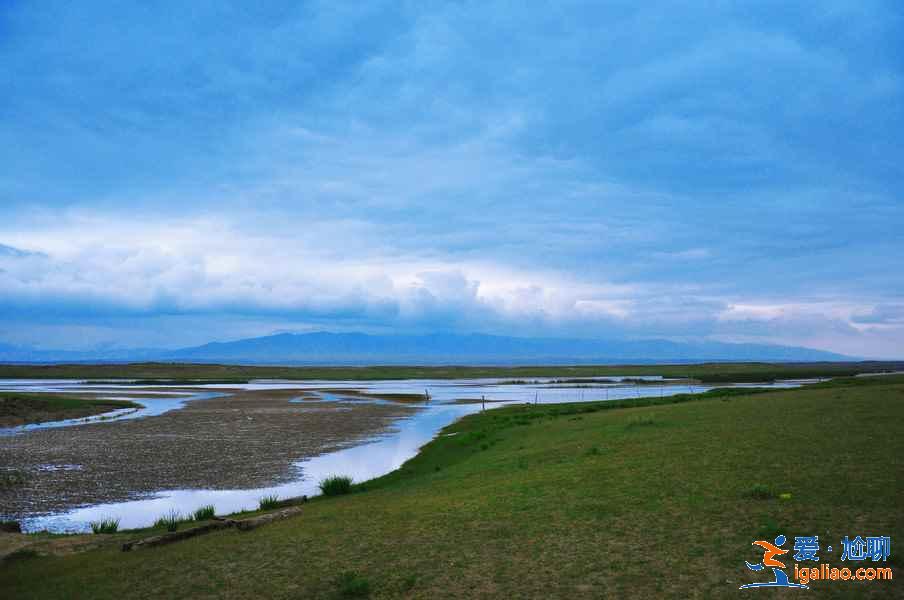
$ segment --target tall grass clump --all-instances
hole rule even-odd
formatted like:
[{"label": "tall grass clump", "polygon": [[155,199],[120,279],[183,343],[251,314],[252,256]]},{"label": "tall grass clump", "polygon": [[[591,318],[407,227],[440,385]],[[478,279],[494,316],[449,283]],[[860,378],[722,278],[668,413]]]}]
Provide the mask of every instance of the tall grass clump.
[{"label": "tall grass clump", "polygon": [[277,508],[279,503],[278,495],[270,495],[268,496],[264,496],[259,499],[259,510],[271,510]]},{"label": "tall grass clump", "polygon": [[213,505],[206,505],[198,508],[194,511],[193,515],[194,521],[201,521],[208,520],[212,519],[215,515],[215,509]]},{"label": "tall grass clump", "polygon": [[351,490],[353,478],[349,476],[332,475],[321,480],[319,484],[320,489],[324,495],[329,496],[348,494]]},{"label": "tall grass clump", "polygon": [[770,486],[760,483],[756,483],[745,493],[748,497],[759,500],[765,500],[772,499],[776,494]]},{"label": "tall grass clump", "polygon": [[111,534],[117,532],[120,522],[120,518],[105,518],[98,521],[91,521],[90,524],[91,529],[94,534]]},{"label": "tall grass clump", "polygon": [[172,532],[176,531],[183,518],[182,514],[177,509],[172,509],[166,513],[155,521],[154,526],[155,528],[160,527]]},{"label": "tall grass clump", "polygon": [[340,595],[344,597],[353,597],[360,598],[369,596],[371,591],[369,581],[365,578],[354,572],[344,572],[339,577],[337,581]]}]

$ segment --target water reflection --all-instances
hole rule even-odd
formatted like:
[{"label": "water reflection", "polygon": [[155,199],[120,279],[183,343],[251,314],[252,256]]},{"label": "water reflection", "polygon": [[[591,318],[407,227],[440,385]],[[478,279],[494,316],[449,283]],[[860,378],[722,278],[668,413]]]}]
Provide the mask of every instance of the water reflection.
[{"label": "water reflection", "polygon": [[89,522],[109,517],[120,518],[120,528],[136,528],[150,526],[155,519],[171,510],[175,510],[187,515],[200,506],[212,504],[220,515],[257,508],[261,496],[275,495],[283,499],[305,495],[312,496],[319,493],[318,484],[321,479],[334,474],[350,475],[357,481],[364,481],[399,468],[404,462],[415,455],[419,448],[431,440],[438,430],[461,416],[481,409],[477,405],[447,405],[426,411],[415,417],[403,419],[398,423],[396,431],[385,434],[370,442],[305,460],[295,464],[300,479],[286,484],[262,488],[233,490],[185,490],[165,491],[148,498],[124,502],[94,505],[59,514],[25,519],[22,524],[24,531],[85,532],[90,530]]},{"label": "water reflection", "polygon": [[197,400],[205,400],[225,396],[223,392],[203,392],[173,398],[169,397],[153,398],[138,398],[127,396],[102,396],[98,399],[111,400],[126,400],[140,405],[140,408],[123,408],[87,417],[37,423],[33,423],[7,428],[0,428],[0,437],[26,433],[32,431],[44,429],[82,425],[92,423],[106,423],[160,415],[170,411],[182,408],[186,402]]},{"label": "water reflection", "polygon": [[[343,394],[339,390],[355,390],[372,394],[425,394],[423,409],[411,416],[399,419],[390,431],[362,444],[296,463],[297,479],[289,483],[270,487],[233,490],[167,490],[137,500],[88,506],[57,514],[27,518],[22,521],[23,529],[29,531],[75,532],[88,530],[90,521],[111,517],[119,518],[121,528],[149,527],[157,517],[172,509],[187,515],[200,506],[212,504],[220,515],[256,507],[261,496],[274,495],[284,498],[318,494],[318,481],[332,474],[350,475],[357,481],[374,478],[398,468],[444,427],[460,417],[483,409],[479,400],[486,398],[487,407],[526,402],[545,404],[568,402],[615,400],[647,396],[664,397],[678,394],[703,392],[715,387],[646,376],[656,384],[612,382],[569,384],[550,379],[535,379],[528,383],[514,383],[504,379],[372,381],[254,381],[247,384],[214,384],[194,387],[211,390],[224,389],[267,390],[290,389],[308,392],[288,402],[339,402],[345,404],[388,401]],[[118,418],[138,418],[180,408],[187,401],[224,396],[225,392],[208,391],[177,398],[131,399],[144,405],[145,413],[125,415]],[[83,389],[77,383],[40,381],[33,385],[43,391]],[[735,387],[796,387],[813,379],[762,384],[734,384]],[[107,393],[122,393],[131,386],[106,385]],[[19,381],[16,391],[33,391],[28,383]],[[10,382],[0,382],[0,390],[11,386]],[[160,390],[180,386],[152,386]],[[462,404],[462,399],[479,402]]]}]

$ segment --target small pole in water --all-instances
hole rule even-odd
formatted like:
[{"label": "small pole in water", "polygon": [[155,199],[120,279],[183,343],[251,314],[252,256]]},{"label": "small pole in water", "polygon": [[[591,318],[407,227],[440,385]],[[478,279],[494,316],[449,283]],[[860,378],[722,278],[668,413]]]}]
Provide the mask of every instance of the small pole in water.
[{"label": "small pole in water", "polygon": [[482,411],[485,411],[485,396],[482,396]]},{"label": "small pole in water", "polygon": [[539,404],[538,403],[538,392],[535,392],[535,405]]},{"label": "small pole in water", "polygon": [[430,399],[430,397],[428,389],[425,388],[425,402],[429,403]]}]

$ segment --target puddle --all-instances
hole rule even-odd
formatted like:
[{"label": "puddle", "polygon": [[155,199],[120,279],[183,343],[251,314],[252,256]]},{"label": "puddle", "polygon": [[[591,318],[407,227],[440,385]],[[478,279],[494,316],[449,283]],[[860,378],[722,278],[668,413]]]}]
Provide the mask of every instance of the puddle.
[{"label": "puddle", "polygon": [[83,465],[71,464],[44,464],[36,466],[36,470],[42,472],[65,471],[77,471],[83,469]]}]

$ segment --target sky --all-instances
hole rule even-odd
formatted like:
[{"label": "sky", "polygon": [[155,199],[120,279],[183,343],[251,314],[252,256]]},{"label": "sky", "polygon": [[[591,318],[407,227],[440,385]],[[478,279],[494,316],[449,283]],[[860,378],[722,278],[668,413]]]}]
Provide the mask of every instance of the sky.
[{"label": "sky", "polygon": [[124,6],[101,2],[0,1],[0,342],[46,348],[177,347],[288,331],[455,332],[617,339],[695,339],[799,345],[867,357],[903,358],[904,348],[904,8],[898,1],[557,2],[158,2]]}]

